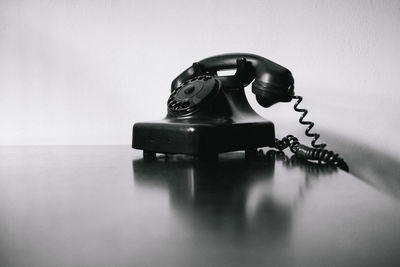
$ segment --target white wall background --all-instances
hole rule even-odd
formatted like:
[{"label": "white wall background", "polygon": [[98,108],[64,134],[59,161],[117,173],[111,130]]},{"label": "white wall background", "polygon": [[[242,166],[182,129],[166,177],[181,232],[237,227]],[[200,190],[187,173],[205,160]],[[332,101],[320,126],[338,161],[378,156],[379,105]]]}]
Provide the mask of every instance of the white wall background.
[{"label": "white wall background", "polygon": [[[316,130],[327,131],[367,143],[374,147],[385,146],[389,153],[396,155],[400,147],[397,137],[399,132],[400,68],[400,1],[257,1],[253,0],[239,1],[158,1],[150,0],[128,1],[4,1],[0,1],[0,145],[20,145],[131,144],[131,125],[137,121],[158,119],[166,115],[166,101],[171,80],[193,62],[212,55],[229,52],[249,52],[264,56],[290,69],[295,77],[296,92],[305,97],[304,106],[310,110],[309,118],[316,122]],[[280,104],[268,109],[262,109],[252,98],[251,102],[257,111],[277,123],[278,135],[304,129],[297,124],[297,116],[289,104]]]}]

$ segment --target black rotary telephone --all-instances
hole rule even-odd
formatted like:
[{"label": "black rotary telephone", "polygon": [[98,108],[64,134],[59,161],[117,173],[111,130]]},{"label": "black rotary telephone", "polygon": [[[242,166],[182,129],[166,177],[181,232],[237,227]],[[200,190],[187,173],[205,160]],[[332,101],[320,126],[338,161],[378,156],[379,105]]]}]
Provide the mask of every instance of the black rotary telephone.
[{"label": "black rotary telephone", "polygon": [[[314,144],[319,137],[317,133],[309,133],[314,123],[303,120],[308,111],[297,107],[303,98],[294,95],[294,78],[289,70],[259,55],[239,53],[237,54],[225,54],[207,58],[195,63],[180,74],[172,83],[170,96],[167,103],[168,111],[167,116],[159,121],[134,123],[133,129],[132,148],[144,150],[144,157],[154,157],[156,153],[175,154],[187,154],[206,159],[212,158],[223,152],[243,150],[249,155],[257,154],[257,148],[268,146],[282,150],[288,147],[295,155],[310,160],[314,160],[348,170],[347,164],[334,152],[324,149],[325,144]],[[250,106],[245,96],[244,88],[252,82],[252,91],[256,96],[257,102],[264,107],[269,107],[278,102],[289,102],[293,99],[297,99],[294,109],[302,114],[300,123],[308,125],[306,135],[313,138],[311,147],[300,144],[296,137],[289,135],[280,140],[275,138],[274,125],[257,114]],[[236,69],[236,74],[229,76],[218,76],[216,71]]]}]

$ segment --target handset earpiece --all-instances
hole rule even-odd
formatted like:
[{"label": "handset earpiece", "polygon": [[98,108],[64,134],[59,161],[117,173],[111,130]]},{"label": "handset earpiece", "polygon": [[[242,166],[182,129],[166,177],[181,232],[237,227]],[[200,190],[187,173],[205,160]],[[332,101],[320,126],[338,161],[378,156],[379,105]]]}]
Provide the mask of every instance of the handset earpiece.
[{"label": "handset earpiece", "polygon": [[219,78],[223,83],[225,87],[239,85],[245,87],[254,79],[252,86],[252,91],[256,96],[258,103],[264,107],[268,107],[278,102],[290,102],[294,93],[294,80],[291,72],[287,69],[267,59],[257,55],[242,53],[236,53],[234,54],[225,54],[207,58],[195,63],[179,75],[172,83],[171,90],[173,90],[180,86],[186,81],[194,77],[205,74],[216,76],[217,71],[227,69],[237,69],[236,74],[232,77],[228,77],[220,76]]}]

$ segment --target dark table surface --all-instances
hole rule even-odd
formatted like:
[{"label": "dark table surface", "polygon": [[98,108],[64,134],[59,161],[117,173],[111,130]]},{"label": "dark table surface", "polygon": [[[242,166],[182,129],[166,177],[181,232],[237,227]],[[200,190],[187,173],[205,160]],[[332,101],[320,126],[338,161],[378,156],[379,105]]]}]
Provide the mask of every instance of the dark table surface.
[{"label": "dark table surface", "polygon": [[144,162],[141,153],[124,146],[88,146],[50,147],[1,147],[0,155],[0,266],[268,266],[400,266],[400,196],[394,191],[386,190],[394,180],[385,183],[385,176],[379,180],[378,186],[337,169],[306,163],[279,155],[271,155],[254,159],[245,159],[243,153],[228,153],[220,156],[218,162],[199,162],[184,156],[159,156],[155,162]]}]

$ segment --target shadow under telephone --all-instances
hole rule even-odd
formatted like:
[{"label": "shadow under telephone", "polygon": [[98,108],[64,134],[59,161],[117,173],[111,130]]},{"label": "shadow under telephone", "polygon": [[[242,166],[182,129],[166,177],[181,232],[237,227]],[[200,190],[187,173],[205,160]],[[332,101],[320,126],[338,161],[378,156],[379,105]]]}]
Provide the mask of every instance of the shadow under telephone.
[{"label": "shadow under telephone", "polygon": [[[257,148],[268,146],[282,150],[288,147],[297,156],[310,160],[335,166],[348,171],[348,167],[344,160],[332,151],[325,149],[325,144],[315,144],[320,135],[309,132],[314,124],[304,120],[308,110],[298,108],[298,104],[302,101],[302,97],[294,95],[294,78],[289,70],[263,57],[252,54],[240,53],[236,54],[225,54],[207,58],[195,63],[184,71],[172,82],[170,96],[167,103],[168,112],[165,118],[154,122],[143,122],[135,123],[133,127],[132,148],[143,150],[145,157],[154,157],[156,153],[175,154],[187,154],[202,158],[208,159],[216,157],[218,153],[241,150],[249,154],[257,154]],[[293,99],[297,99],[294,109],[302,114],[299,121],[307,126],[306,135],[313,138],[311,147],[300,144],[296,137],[289,135],[280,140],[276,138],[273,123],[263,118],[253,110],[246,99],[244,88],[252,82],[252,91],[256,96],[257,102],[264,107],[269,107],[278,102],[289,102]],[[218,76],[216,71],[236,69],[236,74],[228,76]]]}]

